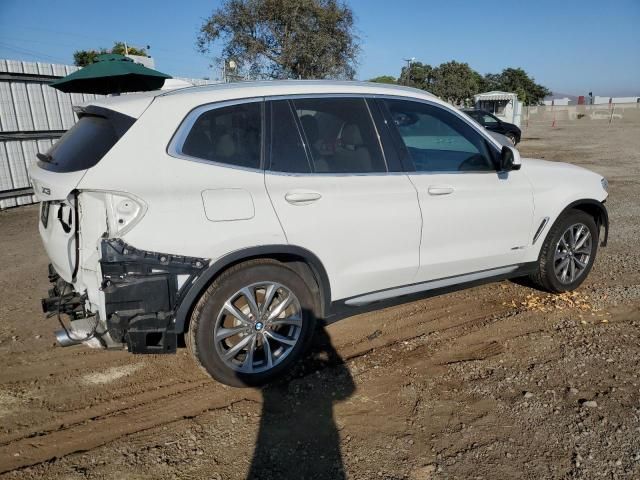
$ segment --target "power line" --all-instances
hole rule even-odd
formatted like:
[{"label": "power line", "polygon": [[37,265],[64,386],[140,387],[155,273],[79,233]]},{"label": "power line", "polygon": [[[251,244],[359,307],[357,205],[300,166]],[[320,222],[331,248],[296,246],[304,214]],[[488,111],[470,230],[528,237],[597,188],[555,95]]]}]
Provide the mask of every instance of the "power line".
[{"label": "power line", "polygon": [[27,49],[19,46],[8,44],[4,42],[0,42],[0,47],[8,50],[13,51],[21,55],[24,55],[35,58],[44,59],[58,63],[66,63],[65,61],[53,56],[40,52],[33,50]]}]

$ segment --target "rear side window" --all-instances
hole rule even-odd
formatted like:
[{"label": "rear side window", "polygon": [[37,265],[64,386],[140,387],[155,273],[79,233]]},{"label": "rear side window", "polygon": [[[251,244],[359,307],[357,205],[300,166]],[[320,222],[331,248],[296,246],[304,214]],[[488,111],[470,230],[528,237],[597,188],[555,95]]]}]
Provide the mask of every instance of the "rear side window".
[{"label": "rear side window", "polygon": [[288,101],[284,100],[280,100],[270,102],[271,108],[271,119],[270,164],[270,170],[276,172],[299,173],[310,173],[311,170],[300,134]]},{"label": "rear side window", "polygon": [[386,166],[372,119],[364,99],[360,98],[312,98],[293,100],[294,109],[302,128],[315,173],[356,173],[387,172]]},{"label": "rear side window", "polygon": [[112,121],[104,117],[92,115],[83,115],[78,122],[59,139],[45,155],[39,155],[40,160],[37,164],[44,169],[57,172],[71,172],[84,170],[95,166],[113,146],[118,142],[119,136],[116,132]]},{"label": "rear side window", "polygon": [[260,168],[261,155],[262,117],[262,102],[253,102],[208,110],[198,117],[191,128],[181,148],[181,153],[188,156],[228,165],[250,168]]}]

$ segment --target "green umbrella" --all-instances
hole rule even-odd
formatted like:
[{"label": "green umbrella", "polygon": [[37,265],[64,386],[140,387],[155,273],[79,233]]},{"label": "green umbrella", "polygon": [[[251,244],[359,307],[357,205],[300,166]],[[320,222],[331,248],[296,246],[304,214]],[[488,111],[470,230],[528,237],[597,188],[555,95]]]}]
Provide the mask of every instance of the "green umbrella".
[{"label": "green umbrella", "polygon": [[49,84],[55,88],[66,93],[82,93],[105,94],[157,90],[163,86],[165,80],[173,77],[136,63],[128,57],[116,54],[104,54],[98,56],[96,62]]}]

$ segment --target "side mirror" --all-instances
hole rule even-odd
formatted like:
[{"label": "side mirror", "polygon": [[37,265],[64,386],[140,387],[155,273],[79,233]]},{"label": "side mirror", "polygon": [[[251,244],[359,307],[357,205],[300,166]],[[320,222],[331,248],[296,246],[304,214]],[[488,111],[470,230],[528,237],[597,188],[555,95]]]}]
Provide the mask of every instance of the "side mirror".
[{"label": "side mirror", "polygon": [[503,146],[501,153],[500,160],[499,170],[505,172],[515,170],[519,170],[521,167],[521,160],[519,151],[515,148],[510,146]]}]

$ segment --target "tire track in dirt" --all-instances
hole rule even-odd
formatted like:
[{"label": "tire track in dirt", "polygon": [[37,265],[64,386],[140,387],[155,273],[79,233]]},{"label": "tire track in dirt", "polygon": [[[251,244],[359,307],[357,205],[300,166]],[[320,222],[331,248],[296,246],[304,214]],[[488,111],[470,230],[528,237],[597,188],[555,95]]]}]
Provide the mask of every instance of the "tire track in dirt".
[{"label": "tire track in dirt", "polygon": [[261,395],[257,391],[232,389],[210,384],[206,385],[187,396],[177,395],[166,399],[162,402],[148,402],[129,408],[122,409],[102,417],[90,418],[83,423],[35,437],[27,437],[0,447],[0,473],[38,464],[75,453],[89,451],[119,438],[173,422],[180,419],[196,417],[206,412],[225,408],[240,401],[261,402]]},{"label": "tire track in dirt", "polygon": [[162,389],[146,392],[130,397],[127,405],[123,408],[123,400],[115,399],[84,409],[71,411],[61,418],[54,421],[41,424],[34,428],[15,432],[0,439],[0,448],[25,439],[31,439],[64,429],[68,429],[99,418],[111,415],[118,415],[126,409],[140,407],[158,401],[162,401],[177,395],[189,394],[192,390],[206,386],[211,383],[207,379],[202,381],[173,384]]},{"label": "tire track in dirt", "polygon": [[[245,400],[261,403],[262,398],[259,390],[235,389],[205,380],[173,384],[159,390],[141,393],[125,400],[115,399],[80,410],[75,410],[53,421],[33,427],[0,439],[0,473],[31,466],[76,453],[88,451],[130,435],[161,426],[186,418],[193,418],[210,411],[223,409],[237,402]],[[426,313],[420,311],[407,324],[394,329],[392,333],[368,340],[366,336],[350,344],[336,346],[346,362],[350,361],[374,350],[384,350],[404,342],[436,332],[454,336],[456,331],[464,330],[466,334],[479,329],[488,322],[510,317],[514,314],[503,307],[501,313],[489,308],[454,308],[455,312],[443,302],[441,308],[436,305]],[[398,310],[389,310],[385,316],[398,316]],[[401,311],[412,307],[407,305]],[[376,323],[389,320],[384,318]]]}]

